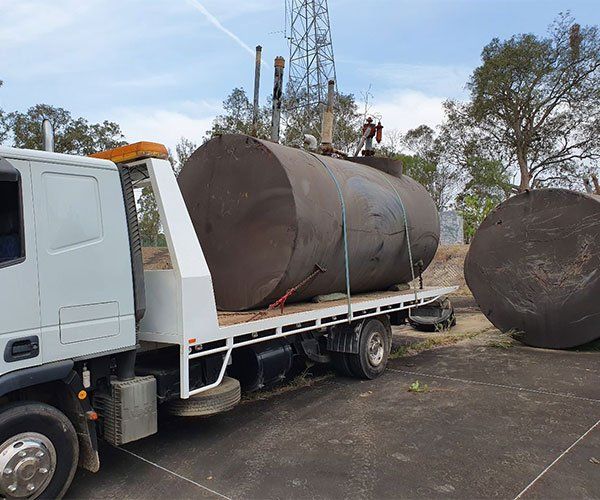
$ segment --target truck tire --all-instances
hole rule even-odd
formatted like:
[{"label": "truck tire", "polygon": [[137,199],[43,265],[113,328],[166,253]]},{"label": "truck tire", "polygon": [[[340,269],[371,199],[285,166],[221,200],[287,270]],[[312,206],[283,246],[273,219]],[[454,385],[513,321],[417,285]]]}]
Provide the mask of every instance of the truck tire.
[{"label": "truck tire", "polygon": [[28,402],[19,402],[7,406],[0,414],[0,495],[5,498],[38,498],[47,499],[62,498],[72,481],[78,464],[79,452],[77,434],[70,420],[59,410],[47,404]]},{"label": "truck tire", "polygon": [[241,400],[241,393],[240,382],[236,379],[225,376],[220,385],[214,388],[186,399],[179,399],[171,402],[168,406],[168,410],[172,415],[181,416],[208,416],[224,412],[232,409]]},{"label": "truck tire", "polygon": [[380,376],[385,370],[388,360],[391,347],[391,328],[387,326],[380,320],[376,318],[365,320],[365,322],[362,326],[359,341],[359,352],[356,354],[347,354],[348,365],[352,373],[356,378],[369,379],[374,379]]},{"label": "truck tire", "polygon": [[349,363],[348,354],[341,352],[330,352],[331,362],[336,372],[340,375],[346,377],[355,377],[350,367]]}]

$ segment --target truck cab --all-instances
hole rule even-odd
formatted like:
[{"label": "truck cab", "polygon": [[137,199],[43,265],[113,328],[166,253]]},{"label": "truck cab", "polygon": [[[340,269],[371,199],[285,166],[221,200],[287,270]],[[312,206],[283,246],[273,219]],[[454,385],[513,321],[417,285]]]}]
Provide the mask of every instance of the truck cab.
[{"label": "truck cab", "polygon": [[[136,349],[136,314],[130,241],[121,176],[116,165],[106,160],[8,148],[0,148],[0,396],[3,402],[0,419],[0,490],[3,496],[28,497],[43,491],[51,496],[60,496],[69,482],[79,460],[93,470],[98,462],[92,418],[96,418],[87,395],[91,380],[84,386],[80,373],[89,366]],[[27,419],[38,418],[38,432],[10,433],[15,426],[26,426]],[[76,434],[87,436],[87,442],[81,451]],[[45,458],[58,455],[71,457],[54,462]],[[72,432],[59,433],[60,426],[67,426]]]},{"label": "truck cab", "polygon": [[116,164],[103,160],[56,155],[50,160],[45,153],[3,150],[0,163],[0,306],[3,320],[0,326],[1,372],[5,373],[26,367],[109,351],[131,348],[136,346],[132,266],[126,214],[120,176]]}]

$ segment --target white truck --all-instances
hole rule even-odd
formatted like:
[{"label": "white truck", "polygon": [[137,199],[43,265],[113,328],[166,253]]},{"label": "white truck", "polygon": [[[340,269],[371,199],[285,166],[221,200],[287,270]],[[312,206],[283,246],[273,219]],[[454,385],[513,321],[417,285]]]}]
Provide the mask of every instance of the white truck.
[{"label": "white truck", "polygon": [[[240,384],[234,377],[250,373],[255,388],[290,373],[293,358],[307,358],[317,362],[332,362],[345,375],[374,379],[385,369],[391,345],[391,324],[402,324],[409,310],[451,292],[454,288],[433,288],[355,295],[348,301],[291,304],[283,311],[264,313],[230,313],[217,311],[209,270],[163,145],[139,143],[99,155],[109,159],[72,156],[43,151],[0,148],[0,431],[0,495],[9,498],[58,498],[67,491],[78,465],[92,471],[99,470],[98,437],[120,445],[157,432],[157,405],[166,404],[175,415],[205,415],[227,410],[240,400]],[[134,188],[150,183],[156,197],[173,269],[143,271]]]}]

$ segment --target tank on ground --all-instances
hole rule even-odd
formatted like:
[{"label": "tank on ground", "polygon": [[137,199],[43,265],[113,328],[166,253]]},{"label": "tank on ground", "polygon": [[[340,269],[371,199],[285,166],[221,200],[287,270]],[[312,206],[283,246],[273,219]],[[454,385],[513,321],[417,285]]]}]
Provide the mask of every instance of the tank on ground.
[{"label": "tank on ground", "polygon": [[481,310],[496,327],[505,332],[513,330],[518,333],[527,345],[549,348],[569,348],[600,339],[600,198],[564,189],[535,190],[514,196],[491,212],[478,230],[472,242],[465,261],[465,278]]},{"label": "tank on ground", "polygon": [[405,175],[394,176],[369,166],[319,155],[242,135],[225,135],[215,138],[198,148],[186,163],[179,176],[179,184],[211,272],[217,304],[220,309],[236,311],[267,306],[312,274],[318,267],[324,269],[288,300],[303,300],[317,295],[346,291],[341,205],[336,185],[328,170],[334,175],[341,189],[346,208],[351,289],[353,293],[388,289],[392,284],[410,282],[411,272],[402,210],[396,191],[401,197],[407,214],[413,261],[427,267],[436,252],[439,236],[439,220],[434,202],[421,185]]}]

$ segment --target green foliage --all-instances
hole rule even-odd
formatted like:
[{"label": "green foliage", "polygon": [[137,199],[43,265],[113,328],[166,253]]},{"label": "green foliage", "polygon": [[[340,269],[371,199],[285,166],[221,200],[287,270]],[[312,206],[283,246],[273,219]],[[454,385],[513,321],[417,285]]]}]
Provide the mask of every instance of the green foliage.
[{"label": "green foliage", "polygon": [[[355,99],[354,95],[338,93],[335,98],[333,142],[335,148],[347,154],[354,154],[354,149],[359,139],[362,122]],[[321,120],[323,111],[322,106],[315,105],[308,109],[298,108],[295,102],[284,98],[283,109],[283,143],[287,145],[296,146],[302,145],[305,134],[310,134],[319,139],[321,132]]]},{"label": "green foliage", "polygon": [[[259,107],[258,123],[256,131],[253,130],[253,106],[244,89],[234,88],[223,102],[224,113],[216,117],[210,130],[206,132],[205,141],[220,134],[231,133],[238,133],[252,135],[259,138],[266,139],[270,137],[271,123],[271,104]],[[316,106],[309,110],[297,108],[292,101],[284,99],[282,107],[282,143],[293,146],[302,146],[305,134],[310,134],[319,138],[322,109]],[[361,122],[354,96],[350,94],[337,94],[336,103],[334,129],[334,146],[339,150],[350,153],[358,138]]]},{"label": "green foliage", "polygon": [[194,152],[198,148],[197,144],[187,138],[181,137],[178,143],[175,148],[177,158],[173,168],[177,176],[189,158]]},{"label": "green foliage", "polygon": [[13,147],[31,149],[40,149],[42,145],[42,133],[41,126],[43,119],[49,119],[54,128],[56,152],[80,155],[87,155],[126,144],[119,125],[113,122],[105,121],[101,123],[90,124],[85,118],[74,118],[68,110],[43,104],[39,104],[30,108],[25,112],[11,112],[5,116],[4,121],[10,132]]},{"label": "green foliage", "polygon": [[[152,247],[158,246],[161,247],[166,246],[166,242],[165,235],[161,232],[162,228],[156,200],[153,191],[149,186],[142,189],[141,197],[138,200],[138,208],[139,228],[143,246]],[[181,137],[175,148],[176,154],[176,158],[169,154],[169,160],[176,175],[178,175],[186,161],[197,148],[196,144],[187,138]]]},{"label": "green foliage", "polygon": [[[438,134],[428,126],[422,125],[402,135],[397,135],[392,131],[390,138],[380,150],[379,154],[401,160],[403,164],[403,172],[423,185],[432,197],[438,209],[442,210],[448,207],[459,186],[461,179],[461,170],[447,160],[446,155],[446,144]],[[409,150],[411,154],[403,153],[399,150]]]},{"label": "green foliage", "polygon": [[417,379],[416,381],[412,383],[409,387],[408,392],[418,393],[422,393],[430,391],[429,390],[429,388],[427,384],[421,384]]},{"label": "green foliage", "polygon": [[270,109],[266,106],[259,107],[259,112],[257,128],[254,135],[253,126],[253,104],[249,99],[244,89],[235,87],[223,102],[224,113],[216,117],[213,122],[212,129],[206,132],[205,141],[220,134],[235,133],[250,135],[265,139],[270,136]]},{"label": "green foliage", "polygon": [[476,157],[467,159],[466,164],[469,179],[463,190],[456,198],[456,208],[463,218],[465,239],[467,243],[471,241],[476,231],[486,217],[497,205],[510,196],[511,186],[507,175],[500,161]]},{"label": "green foliage", "polygon": [[600,156],[600,37],[596,26],[581,28],[568,13],[560,14],[545,37],[528,34],[515,35],[506,40],[494,39],[482,51],[482,63],[473,73],[468,84],[471,99],[466,103],[447,103],[447,131],[461,143],[460,137],[464,137],[478,148],[477,155],[501,160],[506,171],[519,173],[520,181],[516,189],[520,191],[533,187],[579,184],[582,176]]},{"label": "green foliage", "polygon": [[138,202],[139,230],[142,241],[142,245],[150,247],[159,246],[159,235],[161,227],[160,218],[156,201],[153,191],[150,187],[144,187]]},{"label": "green foliage", "polygon": [[484,198],[477,194],[462,193],[457,199],[456,207],[459,214],[463,217],[464,223],[464,232],[465,242],[469,243],[472,239],[475,233],[485,218],[498,204],[500,201],[492,198]]}]

